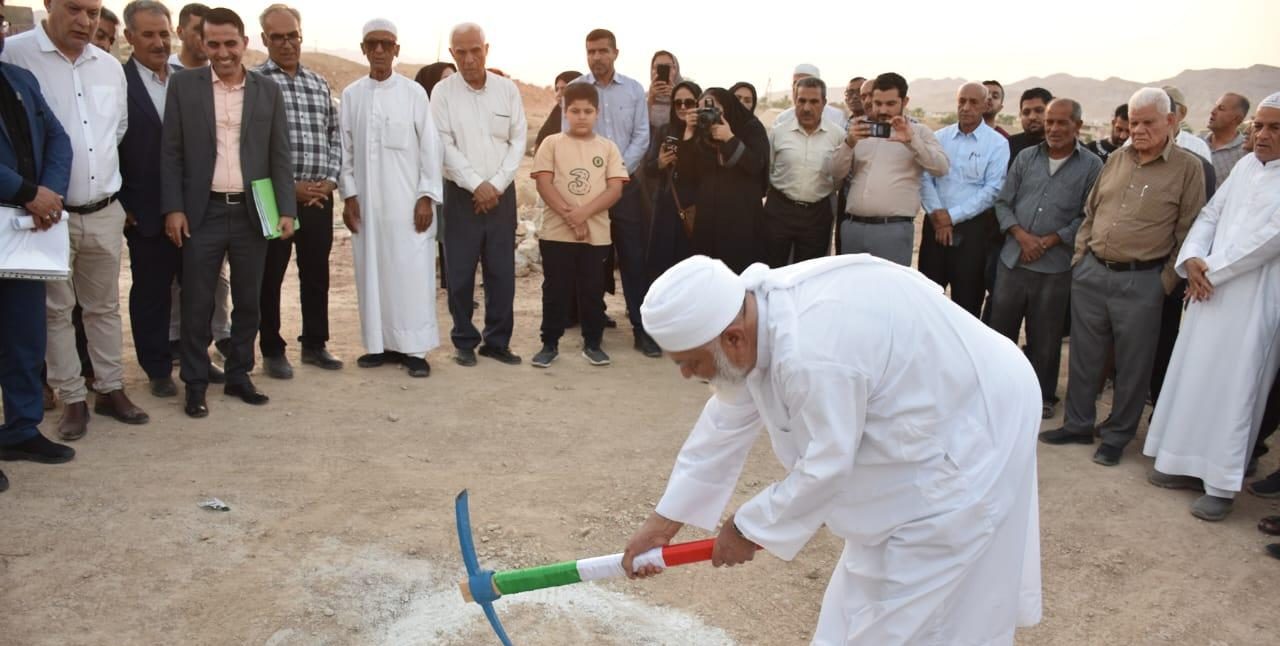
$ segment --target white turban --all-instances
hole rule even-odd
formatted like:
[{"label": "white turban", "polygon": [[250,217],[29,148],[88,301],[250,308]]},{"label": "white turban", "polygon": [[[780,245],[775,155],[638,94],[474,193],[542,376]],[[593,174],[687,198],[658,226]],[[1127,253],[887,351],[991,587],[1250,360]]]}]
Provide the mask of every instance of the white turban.
[{"label": "white turban", "polygon": [[1258,108],[1269,108],[1280,109],[1280,92],[1272,94],[1262,101]]},{"label": "white turban", "polygon": [[663,273],[650,287],[641,308],[644,329],[663,349],[672,352],[681,352],[700,347],[717,338],[734,320],[743,306],[746,291],[745,282],[722,262],[698,254],[682,261]]},{"label": "white turban", "polygon": [[398,36],[396,25],[389,20],[382,18],[377,18],[366,22],[363,28],[362,37],[366,36],[372,32],[377,31],[386,31],[394,35]]},{"label": "white turban", "polygon": [[803,63],[796,66],[793,72],[793,75],[798,75],[803,74],[814,77],[820,78],[819,69],[814,64]]}]

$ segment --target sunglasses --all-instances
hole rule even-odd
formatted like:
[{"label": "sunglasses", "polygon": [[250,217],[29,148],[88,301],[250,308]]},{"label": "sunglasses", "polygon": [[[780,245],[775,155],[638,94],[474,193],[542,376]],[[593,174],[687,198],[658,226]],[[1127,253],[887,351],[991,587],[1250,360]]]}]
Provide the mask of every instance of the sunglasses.
[{"label": "sunglasses", "polygon": [[691,109],[697,106],[697,101],[694,99],[677,99],[673,103],[677,109]]},{"label": "sunglasses", "polygon": [[397,45],[396,41],[391,39],[368,39],[363,41],[364,48],[370,51],[380,48],[384,51],[390,51]]}]

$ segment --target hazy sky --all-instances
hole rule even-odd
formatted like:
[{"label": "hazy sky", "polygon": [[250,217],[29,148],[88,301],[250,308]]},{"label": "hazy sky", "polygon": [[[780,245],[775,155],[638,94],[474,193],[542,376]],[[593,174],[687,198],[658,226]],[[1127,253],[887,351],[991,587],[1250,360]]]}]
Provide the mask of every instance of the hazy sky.
[{"label": "hazy sky", "polygon": [[[549,85],[555,74],[568,68],[586,72],[583,38],[592,28],[605,27],[617,34],[621,54],[616,67],[625,75],[647,79],[649,58],[656,49],[670,49],[679,57],[684,74],[706,85],[728,85],[737,80],[750,80],[763,92],[770,79],[775,91],[785,87],[796,62],[818,64],[826,81],[842,83],[852,76],[897,71],[910,79],[925,77],[995,78],[1007,82],[1059,72],[1098,78],[1113,76],[1141,82],[1168,78],[1187,68],[1242,67],[1260,63],[1280,66],[1280,0],[1164,0],[1157,2],[1094,0],[969,3],[937,0],[879,3],[845,2],[713,1],[645,2],[537,0],[473,0],[466,2],[403,0],[295,0],[294,5],[302,12],[306,48],[358,50],[361,25],[370,18],[386,17],[398,23],[403,61],[423,63],[448,59],[448,32],[459,21],[481,23],[491,45],[488,63],[528,82]],[[246,18],[253,43],[260,47],[256,17],[267,1],[222,0]],[[111,9],[123,8],[123,0],[105,0]],[[746,20],[734,13],[751,12]],[[182,4],[169,2],[175,12]]]}]

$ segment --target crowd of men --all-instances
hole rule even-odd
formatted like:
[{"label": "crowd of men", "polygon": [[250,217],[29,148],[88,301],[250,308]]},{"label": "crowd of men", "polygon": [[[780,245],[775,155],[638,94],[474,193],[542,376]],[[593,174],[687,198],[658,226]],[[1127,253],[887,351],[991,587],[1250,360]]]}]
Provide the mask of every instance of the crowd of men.
[{"label": "crowd of men", "polygon": [[[653,358],[663,354],[644,326],[639,309],[654,278],[690,254],[717,254],[702,242],[718,204],[693,184],[751,188],[736,254],[778,267],[836,253],[865,253],[920,270],[965,310],[1024,347],[1039,382],[1044,420],[1057,414],[1062,338],[1071,337],[1063,426],[1040,434],[1047,444],[1100,444],[1093,462],[1115,466],[1137,430],[1146,403],[1155,405],[1144,453],[1156,458],[1153,485],[1204,490],[1191,512],[1206,521],[1224,519],[1280,419],[1274,278],[1280,246],[1280,97],[1272,95],[1253,110],[1248,97],[1228,92],[1215,104],[1203,139],[1183,128],[1188,103],[1178,88],[1142,88],[1114,111],[1108,137],[1084,144],[1081,102],[1036,87],[1018,97],[1021,132],[1010,136],[996,122],[1006,99],[998,81],[964,83],[956,92],[956,122],[935,132],[909,116],[909,83],[896,72],[852,78],[844,88],[844,111],[833,105],[816,66],[796,66],[789,108],[762,139],[755,88],[748,83],[703,91],[665,50],[651,58],[649,87],[616,71],[617,38],[602,28],[585,36],[587,72],[557,76],[558,105],[535,146],[552,145],[533,170],[547,209],[540,232],[545,260],[543,349],[531,363],[547,368],[566,326],[582,325],[587,361],[605,366],[603,294],[617,268],[636,351]],[[54,434],[64,442],[85,436],[92,413],[130,424],[147,424],[150,416],[126,394],[118,275],[126,243],[133,273],[128,305],[135,352],[155,398],[179,395],[172,368],[179,364],[187,416],[206,417],[209,384],[252,405],[270,401],[249,377],[261,353],[263,374],[283,380],[294,376],[281,331],[281,288],[291,257],[298,265],[302,363],[338,371],[344,363],[329,351],[328,297],[336,190],[352,243],[364,354],[359,367],[401,366],[414,378],[431,374],[426,355],[441,343],[432,291],[438,262],[445,280],[455,363],[474,367],[479,356],[516,366],[524,360],[511,351],[515,284],[516,175],[527,150],[527,120],[516,84],[485,65],[489,46],[479,25],[461,24],[449,36],[453,64],[420,83],[395,73],[399,30],[386,19],[364,24],[361,46],[370,71],[335,97],[324,78],[302,64],[302,15],[291,6],[272,4],[258,16],[268,61],[249,70],[242,61],[250,39],[242,17],[228,9],[188,3],[175,17],[156,0],[134,0],[117,17],[95,0],[48,0],[48,17],[30,31],[2,40],[0,106],[4,119],[0,200],[27,210],[41,231],[68,220],[71,278],[62,282],[0,279],[0,373],[5,412],[0,459],[66,462],[75,450],[45,438],[37,427],[55,400],[64,406]],[[280,230],[264,236],[254,191],[274,194]],[[484,283],[484,327],[473,323],[476,269]],[[124,64],[109,54],[120,26],[133,52]],[[1250,486],[1257,495],[1280,496],[1280,473]],[[1099,423],[1095,399],[1111,383],[1110,415]],[[1227,348],[1215,330],[1240,329]]]}]

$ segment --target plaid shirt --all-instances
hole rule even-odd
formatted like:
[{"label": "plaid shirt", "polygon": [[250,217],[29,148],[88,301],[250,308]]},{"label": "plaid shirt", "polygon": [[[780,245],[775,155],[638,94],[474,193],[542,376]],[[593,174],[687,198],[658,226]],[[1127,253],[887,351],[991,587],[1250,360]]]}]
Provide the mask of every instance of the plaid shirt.
[{"label": "plaid shirt", "polygon": [[282,91],[285,106],[295,179],[304,181],[327,180],[337,183],[341,162],[341,146],[338,114],[327,83],[322,77],[299,64],[297,74],[291,77],[273,61],[269,59],[254,70],[273,80]]}]

